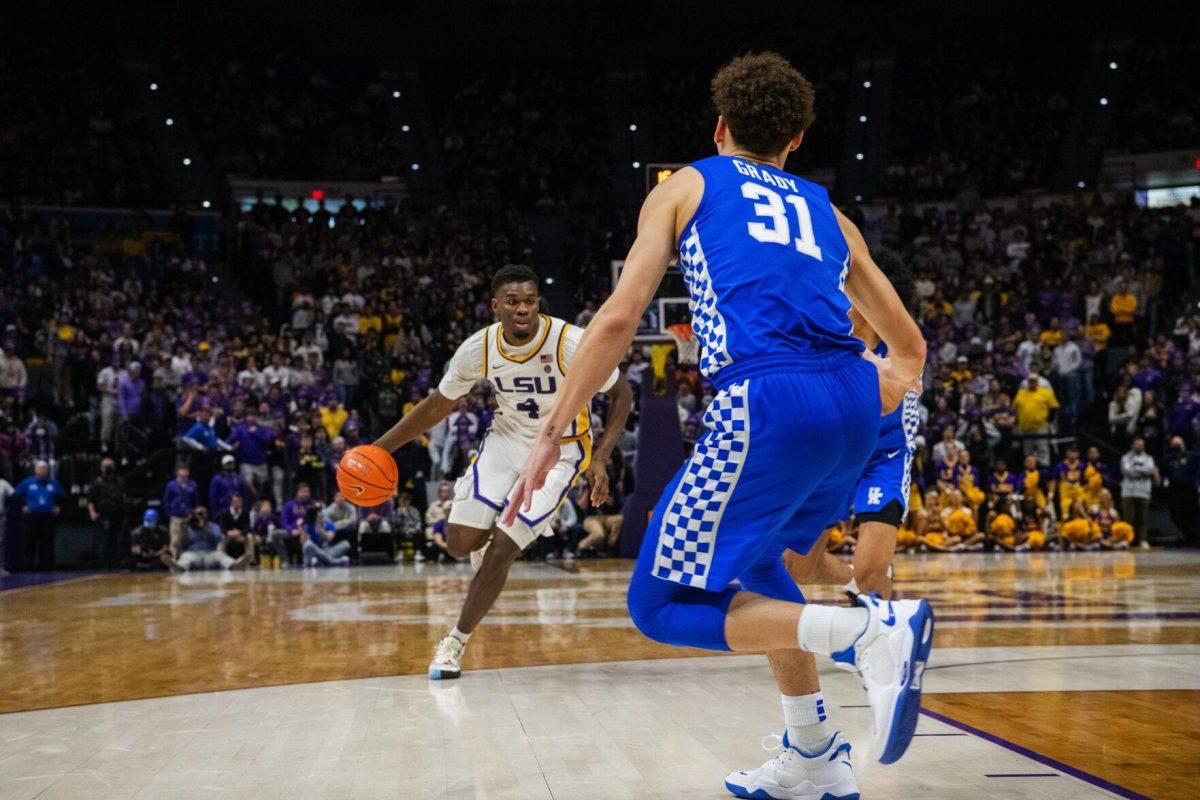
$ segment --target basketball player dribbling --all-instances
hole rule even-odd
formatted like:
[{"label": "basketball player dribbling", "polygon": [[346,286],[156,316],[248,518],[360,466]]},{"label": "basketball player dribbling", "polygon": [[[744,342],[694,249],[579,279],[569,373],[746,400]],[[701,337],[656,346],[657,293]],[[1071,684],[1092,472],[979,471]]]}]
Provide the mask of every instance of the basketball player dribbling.
[{"label": "basketball player dribbling", "polygon": [[478,570],[471,583],[456,626],[439,642],[428,672],[432,680],[459,678],[465,645],[503,589],[510,567],[538,537],[547,533],[555,513],[579,475],[586,474],[591,504],[599,506],[608,498],[607,464],[632,407],[632,389],[614,366],[596,388],[609,395],[610,403],[604,429],[593,449],[588,398],[578,403],[557,441],[558,456],[544,483],[519,513],[497,525],[497,516],[509,501],[518,470],[538,432],[541,419],[558,408],[565,376],[573,365],[582,330],[561,320],[540,313],[539,276],[526,266],[508,266],[497,271],[492,282],[492,309],[499,321],[473,334],[457,349],[436,389],[374,443],[390,453],[409,443],[452,412],[457,401],[482,380],[487,380],[497,394],[498,412],[479,446],[478,454],[456,483],[454,501],[446,525],[447,548],[454,557],[470,555]]},{"label": "basketball player dribbling", "polygon": [[[566,379],[556,411],[544,419],[501,523],[530,505],[558,461],[558,439],[571,425],[570,409],[587,401],[621,360],[675,250],[690,293],[694,332],[703,349],[699,367],[719,391],[705,413],[706,433],[661,497],[649,524],[629,589],[628,604],[633,621],[646,636],[664,643],[717,650],[820,653],[859,671],[873,712],[875,755],[883,764],[898,760],[910,742],[919,712],[922,674],[932,644],[933,616],[928,602],[860,596],[856,609],[807,604],[781,560],[785,550],[807,553],[822,529],[809,523],[839,516],[877,442],[881,415],[892,412],[916,383],[924,365],[925,343],[893,288],[872,260],[859,230],[832,206],[825,189],[781,170],[789,153],[798,147],[813,117],[813,86],[782,57],[765,52],[733,59],[713,79],[713,99],[719,115],[714,136],[718,154],[681,170],[651,191],[641,210],[637,234],[614,292],[594,316],[578,347],[577,366]],[[841,734],[825,737],[815,662],[805,655],[802,671],[775,674],[783,697],[785,730],[782,753],[755,771],[728,775],[725,787],[737,796],[816,799],[859,796]],[[887,358],[872,355],[851,332],[851,303],[887,347]]]}]

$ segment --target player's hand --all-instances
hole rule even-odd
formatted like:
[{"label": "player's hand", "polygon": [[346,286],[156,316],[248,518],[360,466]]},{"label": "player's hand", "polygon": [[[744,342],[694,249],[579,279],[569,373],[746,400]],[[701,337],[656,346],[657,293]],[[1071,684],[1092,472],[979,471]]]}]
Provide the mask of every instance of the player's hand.
[{"label": "player's hand", "polygon": [[548,474],[561,457],[561,446],[557,438],[552,438],[539,434],[520,471],[508,504],[501,515],[502,524],[511,526],[519,512],[526,512],[530,509],[534,493],[544,485]]},{"label": "player's hand", "polygon": [[920,376],[913,378],[898,373],[893,359],[880,357],[869,350],[865,350],[863,357],[875,364],[878,371],[881,405],[881,415],[886,415],[898,408],[908,391],[912,390],[920,394],[923,388],[920,382]]},{"label": "player's hand", "polygon": [[597,508],[605,504],[609,499],[609,479],[606,465],[594,459],[585,472],[586,479],[591,491],[583,498],[589,501],[591,506]]}]

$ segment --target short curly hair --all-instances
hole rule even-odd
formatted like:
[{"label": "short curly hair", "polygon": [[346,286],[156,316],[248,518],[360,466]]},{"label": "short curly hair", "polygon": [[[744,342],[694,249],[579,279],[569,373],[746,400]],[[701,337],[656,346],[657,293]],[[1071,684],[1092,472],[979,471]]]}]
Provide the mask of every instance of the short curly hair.
[{"label": "short curly hair", "polygon": [[808,128],[814,120],[815,91],[808,79],[779,54],[770,51],[736,57],[718,70],[711,83],[713,102],[738,144],[756,154],[775,154],[785,147],[791,138]]}]

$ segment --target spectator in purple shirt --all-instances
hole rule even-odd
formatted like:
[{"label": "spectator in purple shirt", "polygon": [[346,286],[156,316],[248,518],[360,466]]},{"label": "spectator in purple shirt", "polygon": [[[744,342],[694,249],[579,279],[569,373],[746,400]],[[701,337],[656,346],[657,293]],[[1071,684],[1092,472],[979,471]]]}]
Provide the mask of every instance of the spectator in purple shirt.
[{"label": "spectator in purple shirt", "polygon": [[186,544],[187,524],[194,508],[200,504],[197,483],[190,478],[190,473],[188,467],[178,467],[175,479],[167,483],[162,502],[163,509],[169,518],[169,529],[172,554],[177,558]]},{"label": "spectator in purple shirt", "polygon": [[297,485],[295,497],[284,504],[280,514],[280,529],[272,534],[272,542],[280,553],[287,551],[290,563],[299,563],[303,534],[314,537],[317,502],[312,497],[310,487],[303,482]]},{"label": "spectator in purple shirt", "polygon": [[118,407],[121,419],[126,422],[138,416],[141,410],[146,390],[145,382],[141,376],[142,367],[139,363],[135,362],[129,365],[128,369],[119,381],[118,390]]},{"label": "spectator in purple shirt", "polygon": [[221,458],[222,469],[210,480],[208,508],[220,509],[224,510],[230,505],[231,499],[234,495],[240,495],[247,506],[258,496],[253,487],[237,472],[235,456],[227,454]]},{"label": "spectator in purple shirt", "polygon": [[245,421],[234,426],[230,434],[229,440],[241,460],[241,471],[242,477],[260,491],[266,486],[268,478],[268,454],[275,437],[275,431],[259,423],[258,416],[253,410],[247,413]]}]

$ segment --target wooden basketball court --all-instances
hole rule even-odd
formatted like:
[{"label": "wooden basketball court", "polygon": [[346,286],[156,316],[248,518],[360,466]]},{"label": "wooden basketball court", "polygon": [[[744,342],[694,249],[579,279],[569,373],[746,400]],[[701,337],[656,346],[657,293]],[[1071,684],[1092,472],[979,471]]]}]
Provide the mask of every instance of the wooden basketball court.
[{"label": "wooden basketball court", "polygon": [[[758,741],[779,726],[778,699],[763,658],[686,651],[649,642],[634,629],[623,606],[631,562],[591,561],[556,565],[518,564],[498,605],[468,645],[462,680],[431,685],[424,674],[435,643],[452,625],[472,574],[468,565],[193,574],[92,574],[0,593],[0,798],[348,797],[579,798],[725,797],[723,775],[766,760]],[[926,679],[925,712],[909,755],[894,767],[880,767],[866,751],[870,718],[855,677],[821,665],[833,723],[847,732],[863,796],[940,798],[1195,797],[1200,772],[1200,554],[1184,552],[934,556],[901,558],[897,566],[898,589],[934,601],[939,636]],[[816,590],[814,598],[838,601],[833,590]]]}]

